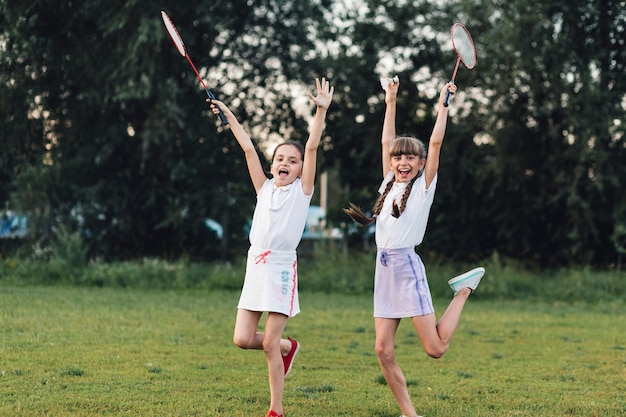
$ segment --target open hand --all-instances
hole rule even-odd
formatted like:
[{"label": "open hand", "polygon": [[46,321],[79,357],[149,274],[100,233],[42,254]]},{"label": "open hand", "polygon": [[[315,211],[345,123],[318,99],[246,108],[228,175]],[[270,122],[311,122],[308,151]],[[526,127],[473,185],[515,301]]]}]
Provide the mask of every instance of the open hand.
[{"label": "open hand", "polygon": [[313,96],[311,93],[307,93],[307,95],[317,106],[321,108],[328,109],[332,101],[332,97],[334,92],[334,87],[330,86],[329,81],[322,77],[321,82],[317,77],[316,80],[317,95]]}]

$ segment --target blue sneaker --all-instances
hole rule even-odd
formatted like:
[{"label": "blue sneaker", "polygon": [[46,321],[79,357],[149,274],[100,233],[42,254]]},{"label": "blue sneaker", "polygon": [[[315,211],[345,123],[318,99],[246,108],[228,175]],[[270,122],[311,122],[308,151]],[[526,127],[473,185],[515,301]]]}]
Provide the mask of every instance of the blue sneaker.
[{"label": "blue sneaker", "polygon": [[470,288],[471,292],[473,293],[477,287],[481,279],[485,272],[485,269],[482,267],[478,267],[471,270],[453,278],[448,281],[449,286],[451,287],[455,296],[462,288]]}]

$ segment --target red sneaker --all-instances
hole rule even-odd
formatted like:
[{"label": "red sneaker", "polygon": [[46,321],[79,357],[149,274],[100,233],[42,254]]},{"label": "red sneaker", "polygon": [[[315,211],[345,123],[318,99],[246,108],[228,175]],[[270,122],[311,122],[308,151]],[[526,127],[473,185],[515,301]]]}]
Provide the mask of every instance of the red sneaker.
[{"label": "red sneaker", "polygon": [[286,356],[283,356],[284,367],[285,377],[289,374],[292,368],[293,363],[294,359],[300,348],[299,342],[288,337],[288,339],[291,343],[291,348],[289,352]]},{"label": "red sneaker", "polygon": [[265,417],[283,417],[283,415],[280,415],[271,410],[269,410],[266,415]]}]

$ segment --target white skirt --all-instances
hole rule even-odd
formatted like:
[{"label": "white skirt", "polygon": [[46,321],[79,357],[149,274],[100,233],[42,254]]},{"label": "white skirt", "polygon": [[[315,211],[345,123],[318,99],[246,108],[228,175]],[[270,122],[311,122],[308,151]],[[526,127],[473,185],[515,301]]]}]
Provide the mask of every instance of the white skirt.
[{"label": "white skirt", "polygon": [[251,247],[248,252],[245,280],[239,302],[238,308],[252,311],[280,313],[292,318],[300,312],[298,292],[297,263],[296,251],[286,251],[264,250]]},{"label": "white skirt", "polygon": [[378,248],[375,273],[374,298],[374,317],[396,319],[427,315],[434,312],[433,304],[423,262],[415,252],[413,248],[393,249]]}]

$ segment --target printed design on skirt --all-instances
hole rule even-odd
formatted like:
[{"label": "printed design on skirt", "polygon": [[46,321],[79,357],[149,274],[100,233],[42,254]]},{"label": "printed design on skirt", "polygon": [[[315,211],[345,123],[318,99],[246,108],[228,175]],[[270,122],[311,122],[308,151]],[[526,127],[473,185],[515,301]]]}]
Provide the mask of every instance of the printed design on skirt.
[{"label": "printed design on skirt", "polygon": [[384,251],[382,251],[380,257],[380,261],[381,265],[386,267],[387,266],[388,256],[388,252]]},{"label": "printed design on skirt", "polygon": [[258,263],[263,262],[265,265],[267,262],[267,257],[271,252],[271,250],[268,250],[260,254],[255,257],[255,264],[260,264]]},{"label": "printed design on skirt", "polygon": [[285,296],[289,295],[289,286],[291,275],[289,270],[282,270],[280,276],[280,282],[273,284],[275,294],[282,300]]}]

